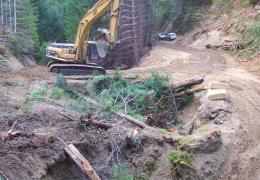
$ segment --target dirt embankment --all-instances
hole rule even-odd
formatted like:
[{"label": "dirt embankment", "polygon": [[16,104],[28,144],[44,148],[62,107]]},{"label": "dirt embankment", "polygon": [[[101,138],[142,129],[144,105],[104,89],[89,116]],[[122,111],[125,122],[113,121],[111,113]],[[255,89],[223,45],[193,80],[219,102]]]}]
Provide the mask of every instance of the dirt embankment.
[{"label": "dirt embankment", "polygon": [[137,74],[141,76],[146,74],[149,69],[155,68],[159,71],[166,74],[171,78],[175,80],[180,78],[189,77],[198,74],[204,74],[206,79],[206,83],[213,81],[217,81],[227,83],[228,85],[227,89],[234,108],[232,115],[228,120],[217,127],[221,130],[224,147],[227,148],[227,153],[224,158],[224,164],[218,173],[218,179],[254,179],[259,178],[260,158],[259,144],[260,140],[259,131],[260,126],[259,122],[260,108],[259,104],[260,96],[260,76],[252,74],[243,68],[244,66],[237,62],[230,56],[207,50],[198,50],[177,46],[173,43],[163,42],[156,45],[153,50],[143,61],[139,67],[128,71]]}]

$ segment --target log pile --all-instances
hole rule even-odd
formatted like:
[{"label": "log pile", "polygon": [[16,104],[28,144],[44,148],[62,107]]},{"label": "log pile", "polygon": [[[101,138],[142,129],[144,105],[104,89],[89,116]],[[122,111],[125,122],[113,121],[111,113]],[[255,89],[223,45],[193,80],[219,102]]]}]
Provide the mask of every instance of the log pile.
[{"label": "log pile", "polygon": [[224,40],[224,43],[223,43],[219,45],[213,45],[207,44],[206,47],[207,49],[211,49],[218,50],[227,51],[237,49],[235,50],[240,50],[244,49],[244,47],[242,43],[237,41],[228,40]]}]

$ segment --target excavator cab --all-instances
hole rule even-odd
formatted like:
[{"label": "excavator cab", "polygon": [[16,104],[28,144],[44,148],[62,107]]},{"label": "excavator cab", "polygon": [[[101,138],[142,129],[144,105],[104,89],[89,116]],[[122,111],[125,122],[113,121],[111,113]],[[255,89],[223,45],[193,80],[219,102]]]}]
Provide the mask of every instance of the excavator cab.
[{"label": "excavator cab", "polygon": [[[75,60],[74,44],[56,43],[52,43],[46,50],[46,58],[47,56],[49,62],[52,61],[59,61],[59,63],[73,63]],[[88,61],[97,60],[98,60],[102,59],[106,57],[110,47],[109,43],[106,41],[100,39],[96,41],[88,41],[86,56],[88,57]]]},{"label": "excavator cab", "polygon": [[47,46],[46,53],[46,57],[50,59],[65,62],[73,62],[75,57],[75,53],[73,53],[74,44],[62,43],[52,43],[48,48]]}]

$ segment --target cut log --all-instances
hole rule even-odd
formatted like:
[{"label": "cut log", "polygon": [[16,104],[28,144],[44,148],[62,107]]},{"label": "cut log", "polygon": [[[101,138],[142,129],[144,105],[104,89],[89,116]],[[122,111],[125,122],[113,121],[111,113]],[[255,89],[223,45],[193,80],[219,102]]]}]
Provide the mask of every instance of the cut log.
[{"label": "cut log", "polygon": [[207,90],[207,88],[201,87],[195,87],[190,89],[189,89],[186,91],[181,92],[174,94],[174,97],[179,98],[177,97],[181,97],[185,95],[188,95],[202,91]]},{"label": "cut log", "polygon": [[106,123],[96,120],[90,119],[91,120],[86,119],[85,122],[88,124],[90,124],[98,127],[104,129],[108,129],[114,127],[110,124]]},{"label": "cut log", "polygon": [[132,124],[133,124],[143,129],[149,126],[143,122],[137,120],[122,113],[118,112],[113,112],[113,113],[122,118],[124,118],[124,119]]},{"label": "cut log", "polygon": [[175,84],[171,86],[172,90],[175,91],[178,89],[180,89],[190,87],[196,85],[202,84],[204,81],[204,76],[198,76],[196,77],[182,81]]},{"label": "cut log", "polygon": [[97,173],[95,171],[90,164],[82,155],[73,144],[69,144],[71,145],[66,145],[65,150],[65,151],[74,162],[75,162],[85,175],[86,175],[92,180],[101,180]]}]

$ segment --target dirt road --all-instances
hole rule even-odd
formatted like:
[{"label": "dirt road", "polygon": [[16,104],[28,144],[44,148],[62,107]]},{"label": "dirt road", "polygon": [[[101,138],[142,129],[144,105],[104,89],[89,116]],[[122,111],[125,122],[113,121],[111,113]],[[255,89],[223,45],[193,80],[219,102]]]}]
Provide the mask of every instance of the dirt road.
[{"label": "dirt road", "polygon": [[154,69],[161,73],[167,74],[173,81],[194,76],[192,75],[205,74],[206,84],[211,81],[216,81],[228,83],[228,91],[232,102],[234,103],[235,109],[230,120],[219,126],[222,132],[224,145],[227,149],[227,153],[226,160],[219,174],[218,179],[232,179],[241,180],[245,179],[252,180],[260,179],[260,96],[260,77],[247,71],[233,60],[230,56],[207,50],[199,50],[181,47],[173,43],[165,42],[159,42],[147,56],[143,58],[139,67],[126,71],[125,74],[137,74],[141,77],[147,76],[152,69]]}]

